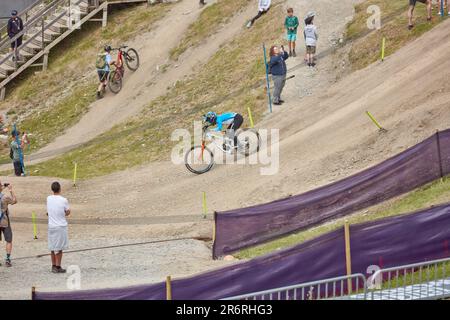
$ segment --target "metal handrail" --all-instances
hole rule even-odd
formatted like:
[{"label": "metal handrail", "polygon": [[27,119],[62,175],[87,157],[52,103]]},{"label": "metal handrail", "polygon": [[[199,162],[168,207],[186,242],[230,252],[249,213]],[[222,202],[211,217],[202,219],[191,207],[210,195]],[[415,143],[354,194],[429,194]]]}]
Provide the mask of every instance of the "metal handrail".
[{"label": "metal handrail", "polygon": [[24,25],[24,29],[12,38],[10,38],[6,37],[6,38],[0,41],[0,51],[6,48],[5,44],[9,44],[15,41],[19,38],[26,34],[28,30],[29,30],[35,26],[37,22],[40,22],[44,16],[54,9],[56,9],[59,5],[68,0],[54,0],[48,5],[38,13],[31,18],[28,23]]},{"label": "metal handrail", "polygon": [[[27,17],[23,24],[24,30],[29,28],[27,28],[27,27],[34,22],[41,16],[46,14],[51,9],[56,6],[56,2],[60,1],[58,0],[54,0],[32,16],[30,20],[29,21]],[[0,36],[0,48],[8,39],[8,37],[2,40]],[[6,30],[3,29],[7,29],[7,23],[5,26],[0,29],[0,35]],[[30,7],[27,12],[33,9],[39,3],[35,3],[35,5]],[[40,0],[39,4],[43,2],[45,0]],[[20,16],[20,15],[21,14],[17,15]]]},{"label": "metal handrail", "polygon": [[[250,298],[263,297],[267,295],[279,294],[283,292],[287,292],[290,290],[295,290],[304,288],[317,286],[324,285],[331,283],[341,282],[345,284],[349,280],[356,278],[357,279],[361,279],[364,289],[364,298],[366,293],[366,279],[364,275],[360,273],[356,273],[348,276],[343,276],[321,280],[304,283],[267,290],[256,292],[225,298],[220,300],[241,300]],[[345,297],[342,294],[343,290],[342,289],[340,297]],[[330,299],[334,297],[326,297]]]},{"label": "metal handrail", "polygon": [[[44,18],[40,17],[42,18],[42,28],[40,32],[38,32],[29,38],[16,49],[17,52],[28,45],[31,42],[39,36],[42,36],[43,44],[42,42],[43,48],[42,47],[43,50],[45,46],[44,39],[44,32],[47,30],[56,23],[69,12],[70,15],[70,6],[67,6],[62,13],[57,16],[50,22],[44,27]],[[6,54],[2,60],[0,60],[0,65],[7,61],[14,55],[15,55],[15,52],[11,52],[7,54]],[[20,34],[17,35],[17,36],[11,39],[11,42],[15,41],[19,36],[20,38]],[[71,0],[56,0],[59,2],[64,2],[68,1],[70,5]],[[73,5],[77,5],[86,0],[80,0]],[[21,32],[23,35],[24,30]],[[14,63],[17,64],[17,61]],[[0,46],[0,50],[2,49]]]}]

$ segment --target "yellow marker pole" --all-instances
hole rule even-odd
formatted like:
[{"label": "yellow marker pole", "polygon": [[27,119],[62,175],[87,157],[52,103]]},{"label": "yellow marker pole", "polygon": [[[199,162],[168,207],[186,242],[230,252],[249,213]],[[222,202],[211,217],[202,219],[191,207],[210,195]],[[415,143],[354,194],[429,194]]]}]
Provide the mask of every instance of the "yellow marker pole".
[{"label": "yellow marker pole", "polygon": [[32,212],[32,221],[33,227],[34,239],[38,239],[37,236],[37,230],[36,221],[36,217],[34,212]]},{"label": "yellow marker pole", "polygon": [[366,113],[368,116],[378,128],[382,131],[388,131],[382,127],[373,116],[369,111],[366,111]]},{"label": "yellow marker pole", "polygon": [[172,295],[171,280],[171,276],[167,276],[166,281],[166,300],[172,300]]},{"label": "yellow marker pole", "polygon": [[248,109],[248,113],[250,124],[250,128],[253,128],[254,126],[254,124],[251,111],[250,107],[246,108]]},{"label": "yellow marker pole", "polygon": [[381,57],[381,61],[384,61],[385,55],[385,44],[386,40],[384,36],[382,39],[382,44]]},{"label": "yellow marker pole", "polygon": [[203,191],[202,200],[203,214],[203,218],[206,219],[207,213],[206,198],[206,193],[207,192]]},{"label": "yellow marker pole", "polygon": [[73,186],[76,186],[77,170],[77,164],[75,161],[74,167],[73,182]]},{"label": "yellow marker pole", "polygon": [[[349,224],[348,220],[346,220],[344,226],[345,244],[346,264],[346,268],[347,274],[349,277],[352,273],[351,266],[351,256],[350,239],[350,235]],[[352,294],[352,280],[348,278],[348,294]]]}]

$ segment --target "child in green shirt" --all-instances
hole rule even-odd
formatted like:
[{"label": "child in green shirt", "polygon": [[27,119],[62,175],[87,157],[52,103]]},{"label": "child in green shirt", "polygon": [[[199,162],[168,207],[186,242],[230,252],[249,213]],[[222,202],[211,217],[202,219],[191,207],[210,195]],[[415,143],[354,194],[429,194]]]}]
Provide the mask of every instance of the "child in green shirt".
[{"label": "child in green shirt", "polygon": [[293,15],[293,8],[288,8],[287,11],[287,16],[285,19],[285,24],[284,24],[287,31],[287,39],[289,47],[289,55],[295,57],[296,57],[295,47],[296,45],[295,40],[296,42],[297,34],[297,29],[299,25],[299,21],[297,17]]}]

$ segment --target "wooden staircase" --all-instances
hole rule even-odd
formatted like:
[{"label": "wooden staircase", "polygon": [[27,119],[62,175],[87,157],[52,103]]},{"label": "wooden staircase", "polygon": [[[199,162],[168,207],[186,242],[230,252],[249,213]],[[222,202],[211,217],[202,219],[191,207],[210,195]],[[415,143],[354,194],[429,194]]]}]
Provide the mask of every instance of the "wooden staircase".
[{"label": "wooden staircase", "polygon": [[[6,89],[6,85],[26,69],[32,67],[41,67],[45,71],[48,65],[48,58],[50,50],[76,30],[88,21],[101,21],[104,28],[107,22],[107,13],[108,5],[120,3],[147,2],[149,0],[120,0],[116,1],[96,0],[54,0],[45,5],[45,0],[39,0],[31,6],[18,14],[24,22],[24,30],[13,38],[9,39],[6,35],[6,26],[0,29],[0,100],[5,99]],[[17,49],[16,53],[8,51],[13,41],[22,36],[23,38],[22,43]],[[101,18],[95,17],[102,12]],[[19,59],[14,59],[17,53]]]}]

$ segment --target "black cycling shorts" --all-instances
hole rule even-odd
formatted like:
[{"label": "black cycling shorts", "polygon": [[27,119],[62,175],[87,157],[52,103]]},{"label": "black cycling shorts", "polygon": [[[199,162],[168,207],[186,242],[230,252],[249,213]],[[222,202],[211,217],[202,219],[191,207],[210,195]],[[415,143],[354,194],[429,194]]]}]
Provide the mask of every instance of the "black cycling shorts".
[{"label": "black cycling shorts", "polygon": [[[411,6],[415,6],[417,1],[425,4],[429,1],[427,0],[409,0],[410,7]],[[432,0],[428,0],[430,1]]]},{"label": "black cycling shorts", "polygon": [[98,78],[99,76],[99,81],[102,82],[106,81],[108,77],[109,71],[97,70]]}]

